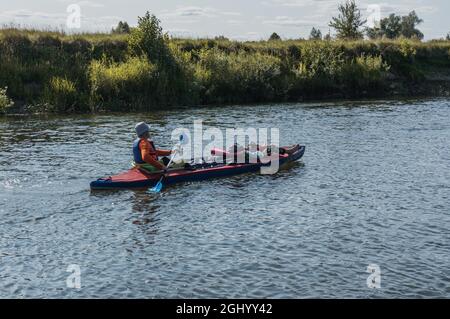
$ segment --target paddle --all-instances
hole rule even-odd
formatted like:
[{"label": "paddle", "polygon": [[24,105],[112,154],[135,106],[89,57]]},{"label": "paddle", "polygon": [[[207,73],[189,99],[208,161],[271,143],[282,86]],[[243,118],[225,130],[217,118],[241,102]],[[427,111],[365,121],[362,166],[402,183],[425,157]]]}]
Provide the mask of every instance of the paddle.
[{"label": "paddle", "polygon": [[[181,145],[184,145],[188,143],[188,138],[185,134],[181,134],[183,135],[180,135],[179,142],[173,149],[172,155],[170,160],[166,167],[169,168],[173,162],[174,159]],[[157,193],[161,192],[161,191],[163,187],[163,181],[166,176],[166,173],[164,173],[158,182],[153,188],[149,189],[150,192]]]}]

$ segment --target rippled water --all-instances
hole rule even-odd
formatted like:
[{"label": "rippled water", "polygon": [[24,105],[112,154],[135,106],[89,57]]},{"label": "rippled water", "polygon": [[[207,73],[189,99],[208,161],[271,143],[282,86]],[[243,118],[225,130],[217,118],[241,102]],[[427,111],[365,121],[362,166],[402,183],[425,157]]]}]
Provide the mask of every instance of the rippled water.
[{"label": "rippled water", "polygon": [[[450,100],[306,104],[254,106],[234,106],[211,109],[177,110],[152,114],[52,117],[23,117],[0,119],[0,297],[260,297],[287,298],[329,297],[450,297]],[[129,169],[134,123],[144,119],[152,124],[152,132],[160,146],[168,146],[169,134],[175,127],[189,125],[200,117],[206,124],[222,127],[279,127],[282,144],[302,143],[308,147],[304,159],[274,176],[244,175],[225,179],[180,185],[166,189],[161,195],[151,195],[142,191],[90,192],[89,183],[92,179]],[[81,267],[81,290],[66,288],[67,266],[75,263]],[[369,289],[366,284],[368,264],[378,264],[381,270],[381,289]]]}]

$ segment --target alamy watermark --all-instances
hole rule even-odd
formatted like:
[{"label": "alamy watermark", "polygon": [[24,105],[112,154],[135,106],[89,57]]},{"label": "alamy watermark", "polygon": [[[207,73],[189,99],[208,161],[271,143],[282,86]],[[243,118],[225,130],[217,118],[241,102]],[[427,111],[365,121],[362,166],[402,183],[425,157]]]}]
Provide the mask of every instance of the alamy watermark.
[{"label": "alamy watermark", "polygon": [[81,269],[79,265],[75,264],[72,264],[67,267],[66,272],[68,272],[71,274],[67,277],[66,282],[66,284],[67,288],[76,289],[81,289]]},{"label": "alamy watermark", "polygon": [[80,29],[81,27],[81,8],[79,4],[71,4],[67,7],[66,11],[68,14],[66,21],[66,27],[69,29]]},{"label": "alamy watermark", "polygon": [[380,289],[381,287],[381,271],[380,267],[376,264],[368,264],[366,272],[370,274],[367,279],[366,281],[367,285],[368,288],[375,289]]},{"label": "alamy watermark", "polygon": [[380,27],[381,15],[381,6],[378,4],[369,4],[367,7],[367,13],[368,15],[366,25],[371,28],[378,27]]},{"label": "alamy watermark", "polygon": [[229,128],[224,131],[216,127],[210,127],[204,128],[202,119],[194,121],[193,133],[187,128],[176,128],[171,135],[173,142],[179,141],[180,136],[185,136],[185,140],[189,141],[186,146],[184,144],[179,153],[178,158],[184,161],[200,160],[206,163],[232,163],[236,164],[249,163],[262,163],[260,170],[262,174],[273,174],[279,171],[279,128]]}]

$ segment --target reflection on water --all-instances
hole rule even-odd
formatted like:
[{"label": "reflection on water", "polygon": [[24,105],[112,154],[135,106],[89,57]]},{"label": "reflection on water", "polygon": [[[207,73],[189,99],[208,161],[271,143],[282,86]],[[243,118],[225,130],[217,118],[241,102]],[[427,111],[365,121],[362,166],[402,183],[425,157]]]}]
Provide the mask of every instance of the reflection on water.
[{"label": "reflection on water", "polygon": [[[56,117],[43,116],[0,119],[0,297],[125,297],[231,297],[450,297],[448,268],[450,249],[448,234],[450,195],[450,151],[448,147],[450,136],[450,102],[445,100],[428,101],[393,101],[243,106],[171,110],[145,114]],[[189,183],[166,188],[162,194],[150,194],[144,191],[89,192],[89,182],[99,177],[123,171],[130,167],[134,123],[144,120],[149,122],[156,143],[162,147],[170,146],[170,132],[177,127],[192,127],[194,119],[203,119],[205,126],[232,127],[279,127],[282,144],[306,143],[307,151],[303,161],[291,164],[273,176],[250,174],[198,183]],[[65,286],[68,264],[79,264],[82,271],[82,290],[74,291]],[[369,263],[379,264],[382,275],[382,290],[368,289],[366,268]]]},{"label": "reflection on water", "polygon": [[160,207],[157,203],[157,199],[162,195],[158,194],[150,194],[144,191],[134,191],[134,195],[132,207],[132,212],[139,216],[133,223],[137,225],[144,225],[151,224],[150,226],[154,228],[153,234],[157,234],[156,226],[157,219],[154,217]]}]

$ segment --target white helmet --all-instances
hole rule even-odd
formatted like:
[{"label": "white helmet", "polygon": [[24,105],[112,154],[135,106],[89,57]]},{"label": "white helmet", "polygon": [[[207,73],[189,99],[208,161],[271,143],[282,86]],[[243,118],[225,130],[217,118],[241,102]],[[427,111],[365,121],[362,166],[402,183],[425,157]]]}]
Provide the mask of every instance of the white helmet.
[{"label": "white helmet", "polygon": [[145,122],[141,122],[137,124],[136,123],[135,129],[136,133],[139,137],[143,135],[145,133],[149,131],[149,124],[148,126]]}]

